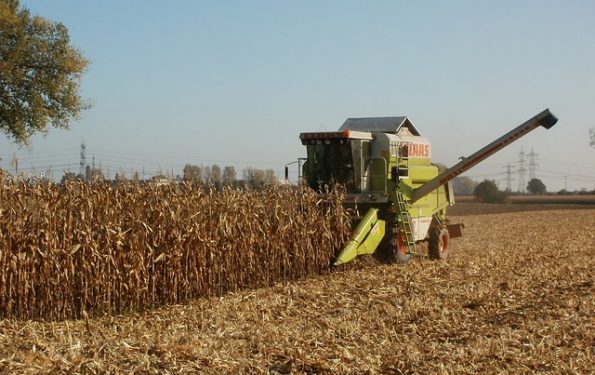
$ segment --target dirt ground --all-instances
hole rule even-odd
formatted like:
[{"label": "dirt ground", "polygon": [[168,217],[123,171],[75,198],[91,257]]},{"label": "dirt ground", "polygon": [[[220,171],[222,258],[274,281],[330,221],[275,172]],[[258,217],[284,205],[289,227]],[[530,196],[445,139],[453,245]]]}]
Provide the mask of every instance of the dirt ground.
[{"label": "dirt ground", "polygon": [[437,262],[426,259],[423,248],[407,265],[377,265],[367,259],[348,269],[339,269],[331,274],[256,290],[251,290],[137,314],[64,322],[0,321],[0,373],[48,374],[73,373],[155,374],[182,373],[376,374],[545,373],[592,374],[595,362],[595,325],[593,276],[595,249],[595,209],[533,209],[499,214],[500,208],[461,205],[451,215],[452,222],[465,222],[464,237],[452,240],[449,261]]}]

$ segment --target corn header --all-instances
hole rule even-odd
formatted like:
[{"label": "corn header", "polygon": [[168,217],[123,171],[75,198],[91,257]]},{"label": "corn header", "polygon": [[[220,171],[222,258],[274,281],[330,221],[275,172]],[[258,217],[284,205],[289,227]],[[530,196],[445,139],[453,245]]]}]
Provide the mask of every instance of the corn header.
[{"label": "corn header", "polygon": [[557,118],[547,109],[467,157],[461,157],[461,161],[450,168],[431,162],[431,143],[418,131],[407,117],[348,118],[338,131],[328,132],[309,132],[300,134],[301,143],[307,147],[307,158],[303,159],[302,173],[304,183],[316,190],[335,184],[344,184],[347,193],[344,204],[364,214],[359,219],[351,237],[334,264],[343,264],[362,254],[371,254],[388,261],[407,262],[415,251],[416,245],[427,240],[430,259],[444,259],[448,256],[450,239],[462,235],[462,224],[449,224],[446,215],[447,208],[455,202],[451,180],[517,139],[539,126],[549,129],[557,122]]}]

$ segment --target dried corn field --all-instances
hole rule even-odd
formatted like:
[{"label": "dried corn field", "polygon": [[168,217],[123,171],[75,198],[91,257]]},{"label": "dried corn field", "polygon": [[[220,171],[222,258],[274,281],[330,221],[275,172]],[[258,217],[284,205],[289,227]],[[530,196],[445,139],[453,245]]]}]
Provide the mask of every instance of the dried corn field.
[{"label": "dried corn field", "polygon": [[227,190],[216,192],[181,184],[159,186],[127,184],[116,188],[107,183],[88,184],[81,182],[70,182],[64,186],[5,181],[0,174],[0,318],[38,319],[55,320],[142,310],[168,304],[179,303],[198,297],[211,296],[244,288],[254,288],[328,271],[333,257],[341,244],[334,239],[346,238],[349,219],[340,203],[340,195],[334,195],[323,201],[311,193],[289,188],[273,188],[262,191]]},{"label": "dried corn field", "polygon": [[484,213],[461,205],[452,219],[466,223],[464,238],[453,240],[449,261],[443,262],[429,261],[421,254],[406,265],[377,265],[359,261],[354,268],[291,282],[281,282],[271,287],[234,292],[218,297],[197,299],[188,303],[119,316],[52,323],[12,320],[0,321],[0,373],[33,374],[77,373],[150,374],[198,373],[211,374],[499,374],[593,374],[595,330],[593,271],[595,252],[595,209],[567,209],[491,214],[501,207],[484,205]]}]

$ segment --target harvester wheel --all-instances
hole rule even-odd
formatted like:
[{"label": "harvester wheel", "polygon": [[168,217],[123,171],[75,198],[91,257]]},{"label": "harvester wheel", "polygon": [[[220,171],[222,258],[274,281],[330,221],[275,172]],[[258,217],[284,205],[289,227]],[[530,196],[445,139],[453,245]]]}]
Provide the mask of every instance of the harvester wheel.
[{"label": "harvester wheel", "polygon": [[434,225],[430,228],[428,251],[429,249],[429,257],[432,259],[439,259],[443,260],[448,257],[449,249],[449,234],[448,230],[444,227],[440,225]]},{"label": "harvester wheel", "polygon": [[391,241],[391,243],[394,255],[394,261],[398,263],[406,263],[410,261],[412,255],[408,251],[407,245],[403,238],[403,236],[399,230],[396,234]]},{"label": "harvester wheel", "polygon": [[400,235],[396,226],[390,225],[392,226],[388,226],[385,238],[382,241],[378,249],[374,255],[377,260],[383,263],[406,263],[411,259],[411,254],[408,254],[406,245]]}]

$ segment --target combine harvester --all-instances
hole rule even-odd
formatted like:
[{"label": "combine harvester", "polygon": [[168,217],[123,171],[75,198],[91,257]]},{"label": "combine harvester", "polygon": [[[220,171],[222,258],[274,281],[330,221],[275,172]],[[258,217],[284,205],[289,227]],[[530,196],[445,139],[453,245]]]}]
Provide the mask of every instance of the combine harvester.
[{"label": "combine harvester", "polygon": [[302,164],[303,182],[317,191],[334,184],[344,184],[347,194],[344,204],[358,212],[365,212],[347,244],[337,258],[335,265],[347,263],[359,255],[372,254],[385,261],[407,262],[415,252],[416,243],[428,241],[429,258],[444,259],[448,256],[450,238],[462,236],[462,224],[449,224],[446,215],[446,207],[455,204],[451,180],[537,127],[551,128],[558,120],[550,111],[546,109],[468,157],[462,157],[460,162],[448,169],[431,161],[431,145],[406,117],[348,118],[337,132],[309,132],[300,134],[300,139],[307,149],[307,158],[299,159],[298,166]]}]

